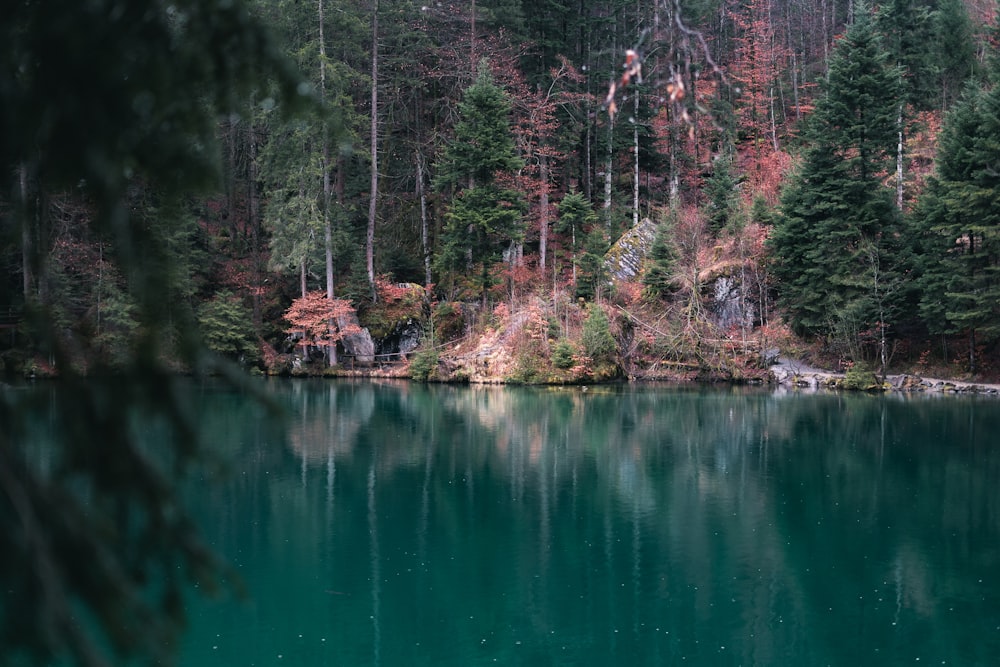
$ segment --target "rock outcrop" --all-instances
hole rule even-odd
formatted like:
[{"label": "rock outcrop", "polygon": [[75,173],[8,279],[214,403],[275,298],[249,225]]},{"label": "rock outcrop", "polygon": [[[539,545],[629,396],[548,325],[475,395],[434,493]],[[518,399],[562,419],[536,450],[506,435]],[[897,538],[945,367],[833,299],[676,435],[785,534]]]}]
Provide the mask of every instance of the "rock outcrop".
[{"label": "rock outcrop", "polygon": [[604,267],[612,280],[627,281],[635,280],[642,272],[643,263],[653,243],[656,232],[656,224],[648,218],[644,218],[634,227],[623,234],[613,245],[605,255]]},{"label": "rock outcrop", "polygon": [[354,357],[354,363],[363,366],[371,366],[374,362],[374,343],[368,329],[361,327],[356,314],[352,314],[336,318],[338,329],[356,332],[344,335],[341,342],[346,353]]}]

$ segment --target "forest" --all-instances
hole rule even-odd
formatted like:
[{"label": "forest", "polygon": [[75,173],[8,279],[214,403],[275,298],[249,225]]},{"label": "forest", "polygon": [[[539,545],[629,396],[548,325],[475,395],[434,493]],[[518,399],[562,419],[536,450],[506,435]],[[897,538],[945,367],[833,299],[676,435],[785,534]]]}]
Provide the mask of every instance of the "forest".
[{"label": "forest", "polygon": [[[562,383],[628,378],[763,380],[772,351],[874,377],[892,369],[984,379],[1000,374],[1000,76],[996,5],[988,0],[604,0],[427,0],[24,0],[6,4],[0,27],[0,264],[0,576],[5,594],[0,610],[0,661],[12,664],[126,664],[131,657],[168,665],[184,628],[184,604],[192,583],[207,593],[233,583],[180,500],[177,479],[203,485],[221,466],[203,449],[196,418],[206,408],[189,374],[223,376],[234,391],[254,392],[245,371],[279,374],[392,373],[419,379]],[[277,408],[259,395],[255,415]],[[153,448],[150,433],[172,445]],[[56,375],[59,383],[22,382]]]},{"label": "forest", "polygon": [[[230,11],[228,3],[90,2],[51,20],[28,8],[15,15],[1,56],[6,187],[0,195],[0,359],[4,373],[29,376],[118,369],[152,348],[183,370],[194,334],[214,352],[262,373],[335,373],[360,367],[425,379],[572,382],[628,377],[761,379],[775,349],[839,369],[859,368],[883,376],[891,368],[989,379],[1000,372],[1000,83],[995,4],[984,0],[616,0],[440,0],[252,0]],[[228,58],[226,48],[267,51],[245,62]],[[221,94],[187,82],[208,78],[223,83]],[[54,35],[60,39],[52,57],[41,46]]]}]

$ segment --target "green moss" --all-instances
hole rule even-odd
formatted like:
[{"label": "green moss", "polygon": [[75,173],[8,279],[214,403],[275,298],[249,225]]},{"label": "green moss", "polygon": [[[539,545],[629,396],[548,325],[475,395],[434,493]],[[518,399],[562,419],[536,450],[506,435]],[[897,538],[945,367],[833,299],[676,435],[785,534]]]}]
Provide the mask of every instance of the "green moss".
[{"label": "green moss", "polygon": [[842,385],[843,388],[851,390],[873,390],[880,386],[872,369],[866,364],[862,362],[857,362],[850,367],[846,372]]}]

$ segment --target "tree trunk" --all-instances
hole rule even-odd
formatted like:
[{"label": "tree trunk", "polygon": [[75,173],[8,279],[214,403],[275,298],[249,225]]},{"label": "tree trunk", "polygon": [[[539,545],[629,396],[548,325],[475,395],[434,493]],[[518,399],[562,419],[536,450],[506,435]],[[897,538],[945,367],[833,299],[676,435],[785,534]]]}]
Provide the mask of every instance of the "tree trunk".
[{"label": "tree trunk", "polygon": [[603,207],[605,214],[605,223],[610,224],[612,200],[613,145],[614,119],[614,114],[608,114],[609,118],[607,145],[604,174],[604,200]]},{"label": "tree trunk", "polygon": [[770,128],[772,148],[776,154],[779,150],[778,136],[776,126],[776,121],[775,98],[773,85],[769,90],[770,112]]},{"label": "tree trunk", "polygon": [[252,280],[254,289],[252,291],[252,316],[254,324],[259,327],[262,322],[261,294],[262,276],[264,272],[261,248],[261,231],[262,217],[260,213],[260,203],[258,195],[258,153],[257,136],[254,130],[254,116],[252,108],[248,114],[248,176],[248,223],[250,235],[252,259]]},{"label": "tree trunk", "polygon": [[374,245],[377,199],[378,193],[378,0],[374,0],[372,15],[372,52],[371,75],[372,80],[371,97],[371,176],[369,209],[366,239],[366,267],[373,298],[377,298],[374,288],[375,283],[374,264]]},{"label": "tree trunk", "polygon": [[231,236],[233,236],[236,214],[235,210],[237,155],[236,151],[237,139],[237,121],[235,115],[231,115],[227,121],[228,129],[228,140],[226,186],[226,211],[227,223],[230,229]]},{"label": "tree trunk", "polygon": [[419,200],[421,224],[421,238],[425,276],[425,287],[429,286],[432,281],[431,264],[431,251],[429,241],[429,234],[427,210],[427,199],[424,184],[424,158],[419,149],[415,151],[416,163],[416,193]]},{"label": "tree trunk", "polygon": [[903,170],[904,148],[903,108],[903,106],[901,102],[898,107],[897,118],[897,131],[898,133],[896,163],[896,201],[897,207],[901,212],[903,208],[904,186]]},{"label": "tree trunk", "polygon": [[33,248],[32,237],[32,226],[30,222],[31,215],[28,200],[28,182],[27,167],[23,163],[18,168],[20,203],[20,215],[22,250],[22,283],[23,295],[25,303],[29,302],[34,281],[32,265]]},{"label": "tree trunk", "polygon": [[548,236],[549,214],[549,175],[547,154],[543,150],[539,156],[539,162],[541,185],[541,190],[539,206],[540,260],[539,268],[544,271],[546,264]]},{"label": "tree trunk", "polygon": [[633,196],[632,209],[632,228],[638,227],[639,218],[640,184],[639,153],[639,97],[638,92],[636,89],[633,93],[634,116],[633,121]]},{"label": "tree trunk", "polygon": [[975,328],[970,328],[969,335],[969,357],[970,375],[974,376],[977,371],[976,344],[976,333]]},{"label": "tree trunk", "polygon": [[476,38],[476,0],[472,0],[471,4],[470,19],[470,69],[472,81],[476,80],[477,73]]},{"label": "tree trunk", "polygon": [[669,179],[668,200],[671,208],[679,206],[679,168],[677,156],[678,150],[676,132],[672,127],[668,128],[669,146]]},{"label": "tree trunk", "polygon": [[[332,250],[332,223],[330,213],[332,189],[330,175],[330,148],[324,123],[321,165],[323,176],[323,213],[325,248],[326,290],[328,299],[333,300],[334,296],[334,284]],[[318,0],[320,64],[320,101],[324,106],[326,102],[326,86],[325,68],[326,55],[324,39],[324,23],[323,0]],[[331,367],[337,364],[336,349],[335,344],[328,347],[328,362]],[[342,179],[342,169],[338,169],[338,182]],[[332,329],[335,323],[332,319],[329,324]]]},{"label": "tree trunk", "polygon": [[826,0],[822,0],[820,12],[821,16],[823,56],[824,77],[828,77],[829,71],[829,45],[830,41],[829,32],[827,25],[827,4]]}]

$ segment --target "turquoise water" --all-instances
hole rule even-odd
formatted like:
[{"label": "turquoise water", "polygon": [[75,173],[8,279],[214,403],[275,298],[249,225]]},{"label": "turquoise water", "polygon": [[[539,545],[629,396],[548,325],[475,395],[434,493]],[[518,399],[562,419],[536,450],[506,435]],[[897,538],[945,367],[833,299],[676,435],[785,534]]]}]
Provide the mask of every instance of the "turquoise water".
[{"label": "turquoise water", "polygon": [[197,486],[192,498],[212,545],[231,562],[248,592],[245,599],[194,600],[180,665],[794,665],[997,664],[1000,640],[1000,402],[995,399],[776,393],[766,390],[635,387],[537,389],[301,380],[266,382],[267,390],[286,411],[280,426],[239,392],[204,393],[205,435],[230,463],[225,481]]}]

